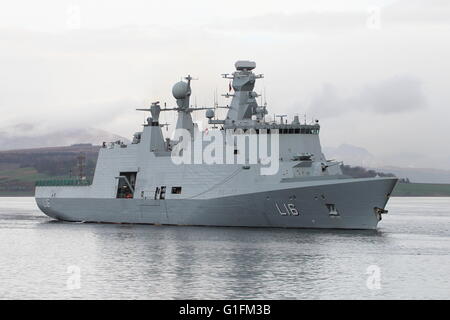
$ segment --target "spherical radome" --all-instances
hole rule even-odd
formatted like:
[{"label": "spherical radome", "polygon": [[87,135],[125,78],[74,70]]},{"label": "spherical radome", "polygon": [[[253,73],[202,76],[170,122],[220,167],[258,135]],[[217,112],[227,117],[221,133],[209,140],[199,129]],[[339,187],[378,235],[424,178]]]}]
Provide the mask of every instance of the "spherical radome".
[{"label": "spherical radome", "polygon": [[212,109],[208,109],[206,112],[206,118],[211,119],[215,116],[213,115],[215,115],[213,110]]},{"label": "spherical radome", "polygon": [[180,82],[175,83],[172,89],[172,93],[175,99],[182,99],[186,98],[189,94],[189,90],[188,85],[186,82],[180,81]]}]

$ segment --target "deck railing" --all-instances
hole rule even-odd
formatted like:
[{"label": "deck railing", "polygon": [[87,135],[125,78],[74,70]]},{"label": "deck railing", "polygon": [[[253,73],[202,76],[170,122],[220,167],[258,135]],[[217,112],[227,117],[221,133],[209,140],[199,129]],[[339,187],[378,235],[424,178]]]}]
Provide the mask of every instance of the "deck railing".
[{"label": "deck railing", "polygon": [[87,179],[50,179],[48,180],[40,180],[36,181],[35,185],[38,186],[84,186],[91,185],[91,181]]}]

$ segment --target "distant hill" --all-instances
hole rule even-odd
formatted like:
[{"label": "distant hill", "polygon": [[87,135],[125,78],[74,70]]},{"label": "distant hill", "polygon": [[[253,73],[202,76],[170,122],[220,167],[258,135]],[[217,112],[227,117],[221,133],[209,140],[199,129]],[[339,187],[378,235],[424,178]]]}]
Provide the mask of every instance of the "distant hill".
[{"label": "distant hill", "polygon": [[450,197],[450,184],[442,184],[420,183],[397,183],[397,184],[391,196],[408,197]]},{"label": "distant hill", "polygon": [[89,143],[99,145],[104,141],[108,142],[120,140],[125,142],[129,142],[129,140],[120,136],[103,130],[92,128],[83,128],[56,130],[41,134],[35,132],[40,132],[31,125],[22,124],[14,126],[10,133],[0,132],[0,150],[11,150],[37,148],[60,146],[65,146],[83,143]]},{"label": "distant hill", "polygon": [[343,161],[345,165],[368,167],[374,167],[379,165],[378,161],[375,156],[365,149],[364,148],[351,145],[347,144],[343,144],[337,147],[323,147],[323,152],[328,159],[334,159],[338,161]]},{"label": "distant hill", "polygon": [[2,133],[0,130],[0,195],[32,195],[34,191],[35,180],[59,177],[78,176],[79,172],[77,157],[82,153],[85,157],[83,174],[91,178],[94,173],[99,147],[103,141],[108,142],[120,140],[129,144],[129,139],[96,128],[71,129],[71,128],[47,131],[37,125],[23,123],[4,128]]},{"label": "distant hill", "polygon": [[[357,178],[361,178],[380,177],[396,177],[396,175],[392,173],[380,171],[377,171],[357,166],[341,165],[341,169],[343,174],[351,177]],[[408,179],[404,179],[405,181],[403,182],[409,182]]]},{"label": "distant hill", "polygon": [[375,156],[367,150],[361,147],[355,146],[348,144],[343,144],[337,147],[323,147],[323,151],[327,159],[334,159],[338,161],[343,161],[345,165],[349,165],[353,167],[363,167],[378,172],[391,173],[400,178],[408,179],[412,182],[419,183],[450,184],[450,170],[437,169],[433,168],[424,168],[389,166],[385,165],[383,160]]},{"label": "distant hill", "polygon": [[77,175],[77,157],[82,153],[85,158],[86,173],[89,177],[93,175],[100,146],[95,146],[91,144],[75,144],[75,145],[63,147],[55,147],[0,151],[0,169],[27,168],[32,168],[36,169],[38,173],[45,174],[49,176],[67,176],[72,173],[73,175]]},{"label": "distant hill", "polygon": [[91,177],[93,176],[100,146],[94,146],[91,144],[75,144],[77,145],[62,147],[53,147],[4,151],[0,151],[0,195],[32,195],[34,191],[35,180],[46,179],[56,177],[62,177],[75,176],[79,175],[79,169],[77,163],[77,157],[81,154],[85,156],[84,167],[84,175]]},{"label": "distant hill", "polygon": [[410,182],[421,183],[449,184],[450,184],[450,170],[445,170],[429,168],[401,168],[389,166],[382,167],[377,167],[373,169],[377,171],[390,172],[394,174],[400,178],[409,178]]}]

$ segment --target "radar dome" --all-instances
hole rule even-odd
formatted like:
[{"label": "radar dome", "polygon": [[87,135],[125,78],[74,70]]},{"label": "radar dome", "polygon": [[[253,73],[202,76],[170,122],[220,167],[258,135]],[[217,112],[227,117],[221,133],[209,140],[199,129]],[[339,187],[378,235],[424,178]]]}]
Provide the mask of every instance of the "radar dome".
[{"label": "radar dome", "polygon": [[206,112],[206,118],[211,119],[215,116],[214,111],[212,109],[208,109]]},{"label": "radar dome", "polygon": [[175,84],[172,89],[172,93],[175,99],[183,99],[189,96],[190,95],[190,91],[187,83],[182,81],[180,81]]}]

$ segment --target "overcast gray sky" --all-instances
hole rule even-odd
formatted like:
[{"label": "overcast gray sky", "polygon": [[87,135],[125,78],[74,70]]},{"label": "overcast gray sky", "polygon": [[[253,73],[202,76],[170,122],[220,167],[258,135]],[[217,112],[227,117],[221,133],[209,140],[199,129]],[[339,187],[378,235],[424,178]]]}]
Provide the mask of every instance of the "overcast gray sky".
[{"label": "overcast gray sky", "polygon": [[[213,105],[213,91],[226,92],[229,83],[219,77],[221,73],[232,72],[234,62],[239,59],[256,60],[258,72],[266,76],[257,86],[259,93],[265,88],[270,113],[306,114],[307,118],[318,117],[322,125],[322,145],[337,146],[343,143],[364,147],[388,164],[449,169],[450,160],[450,0],[353,1],[266,1],[232,0],[220,1],[78,0],[17,0],[0,2],[0,132],[14,134],[28,127],[21,134],[29,135],[66,127],[95,127],[129,137],[140,128],[144,115],[133,110],[157,100],[174,104],[171,92],[172,84],[189,73],[198,78],[193,85],[193,100],[199,105]],[[171,113],[165,120],[174,120]]]}]

